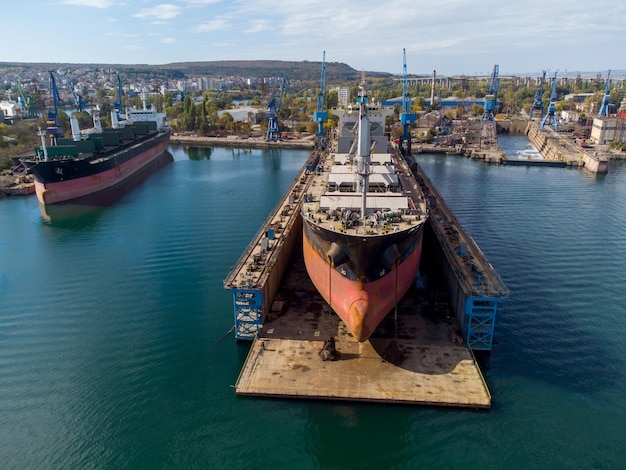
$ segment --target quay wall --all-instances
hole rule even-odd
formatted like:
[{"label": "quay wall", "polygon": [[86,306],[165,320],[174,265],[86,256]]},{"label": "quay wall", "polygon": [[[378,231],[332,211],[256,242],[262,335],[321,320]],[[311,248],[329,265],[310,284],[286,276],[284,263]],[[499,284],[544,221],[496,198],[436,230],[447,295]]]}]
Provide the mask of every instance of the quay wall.
[{"label": "quay wall", "polygon": [[171,135],[170,144],[177,145],[211,146],[245,148],[274,148],[307,149],[309,150],[314,148],[315,143],[313,139],[281,140],[283,141],[270,142],[257,138],[241,138],[237,136],[223,137],[206,137],[200,136],[178,135]]}]

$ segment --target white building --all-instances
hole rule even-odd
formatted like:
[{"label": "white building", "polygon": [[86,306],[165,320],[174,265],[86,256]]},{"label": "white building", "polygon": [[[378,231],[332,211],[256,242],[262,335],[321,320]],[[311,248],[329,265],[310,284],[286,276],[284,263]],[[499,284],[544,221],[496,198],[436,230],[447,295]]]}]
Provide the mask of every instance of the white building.
[{"label": "white building", "polygon": [[590,140],[595,143],[604,145],[610,142],[626,142],[626,120],[620,117],[597,117],[594,118],[590,136]]},{"label": "white building", "polygon": [[14,101],[6,101],[2,100],[4,101],[0,101],[0,109],[5,117],[16,117],[20,115],[22,111],[20,104]]}]

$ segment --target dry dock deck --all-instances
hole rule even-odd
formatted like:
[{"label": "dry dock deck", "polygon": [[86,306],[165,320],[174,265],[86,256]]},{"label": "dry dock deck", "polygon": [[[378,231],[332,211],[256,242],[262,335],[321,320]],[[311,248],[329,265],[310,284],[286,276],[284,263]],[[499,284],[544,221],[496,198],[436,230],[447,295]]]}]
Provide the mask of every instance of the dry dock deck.
[{"label": "dry dock deck", "polygon": [[[254,341],[236,384],[236,394],[241,395],[381,402],[481,408],[490,408],[491,396],[479,368],[469,348],[452,341],[452,333],[458,329],[453,318],[448,318],[445,312],[436,312],[423,291],[413,287],[399,305],[397,314],[391,313],[368,342],[359,343],[354,340],[334,313],[329,312],[328,306],[315,290],[308,277],[300,254],[297,250],[293,257],[293,263],[280,288],[258,339]],[[319,352],[325,339],[334,336],[340,357],[337,361],[322,361]],[[396,343],[404,358],[397,366],[385,360],[389,344],[396,338],[396,317],[398,326]]]}]

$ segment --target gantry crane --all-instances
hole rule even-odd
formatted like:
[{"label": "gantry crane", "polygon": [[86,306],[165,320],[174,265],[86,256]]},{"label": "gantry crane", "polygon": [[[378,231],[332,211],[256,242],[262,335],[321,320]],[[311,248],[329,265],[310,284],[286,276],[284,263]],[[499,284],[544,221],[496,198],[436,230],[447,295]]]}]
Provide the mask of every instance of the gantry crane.
[{"label": "gantry crane", "polygon": [[488,86],[484,100],[483,122],[488,121],[494,121],[494,111],[497,104],[498,95],[499,79],[499,66],[495,64],[488,85]]},{"label": "gantry crane", "polygon": [[554,75],[552,83],[552,88],[551,92],[550,101],[546,115],[543,118],[541,122],[540,127],[542,130],[546,124],[552,124],[555,131],[557,130],[557,121],[555,113],[556,111],[556,87],[557,79],[556,81],[558,70]]},{"label": "gantry crane", "polygon": [[603,113],[607,117],[609,117],[609,109],[610,87],[610,78],[611,70],[609,70],[607,75],[604,95],[602,101],[597,117],[602,117]]},{"label": "gantry crane", "polygon": [[51,71],[49,74],[50,86],[50,95],[52,99],[52,105],[48,108],[47,119],[47,128],[46,130],[47,134],[51,136],[52,144],[56,145],[57,138],[63,136],[63,131],[58,116],[58,105],[60,98],[55,79]]},{"label": "gantry crane", "polygon": [[324,129],[324,125],[328,118],[328,112],[326,108],[326,73],[325,52],[324,50],[323,55],[320,83],[320,89],[317,98],[317,106],[313,116],[314,121],[318,123],[318,127],[316,135],[318,142],[323,146],[325,146],[325,141],[326,133]]},{"label": "gantry crane", "polygon": [[277,99],[276,94],[276,90],[278,83],[274,88],[271,99],[268,104],[266,115],[268,118],[268,128],[266,142],[275,141],[280,141],[282,138],[278,120],[278,113],[280,110],[285,89],[287,85],[287,80],[285,76],[281,74],[279,85],[280,83],[280,93]]},{"label": "gantry crane", "polygon": [[403,134],[400,139],[400,150],[405,155],[411,155],[411,144],[410,125],[414,124],[416,120],[416,113],[411,113],[411,100],[408,91],[408,79],[406,59],[406,50],[403,48],[403,62],[402,85],[402,111],[400,114],[400,121],[403,126]]},{"label": "gantry crane", "polygon": [[532,106],[530,110],[530,120],[532,120],[534,111],[540,111],[540,121],[544,115],[543,103],[542,98],[544,91],[544,87],[546,74],[546,70],[543,70],[541,81],[539,87],[536,92],[535,99]]}]

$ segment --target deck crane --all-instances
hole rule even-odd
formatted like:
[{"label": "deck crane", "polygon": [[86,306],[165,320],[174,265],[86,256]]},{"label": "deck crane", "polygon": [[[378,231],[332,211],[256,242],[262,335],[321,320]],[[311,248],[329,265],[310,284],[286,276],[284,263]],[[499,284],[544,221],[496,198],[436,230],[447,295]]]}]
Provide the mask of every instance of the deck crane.
[{"label": "deck crane", "polygon": [[403,134],[400,140],[400,149],[403,154],[407,156],[411,156],[411,143],[410,126],[416,122],[416,113],[411,113],[411,100],[408,91],[408,79],[406,59],[406,50],[403,48],[403,62],[402,85],[402,111],[400,114],[400,121],[403,126]]},{"label": "deck crane", "polygon": [[16,85],[19,96],[19,100],[22,110],[23,115],[27,118],[33,118],[37,117],[37,115],[35,107],[35,103],[31,96],[27,96],[24,91],[18,78],[16,81]]},{"label": "deck crane", "polygon": [[73,84],[71,80],[68,79],[67,86],[68,90],[72,96],[77,111],[81,112],[84,111],[84,104],[83,99],[80,93],[77,93]]},{"label": "deck crane", "polygon": [[540,125],[540,129],[543,129],[546,124],[552,124],[555,131],[557,130],[557,120],[555,115],[556,107],[556,82],[557,72],[555,72],[552,83],[552,87],[551,92],[550,101],[546,115],[543,118]]},{"label": "deck crane", "polygon": [[320,89],[317,98],[317,106],[316,111],[313,116],[314,121],[318,123],[318,129],[316,133],[319,142],[325,147],[325,141],[326,133],[324,129],[324,125],[328,118],[328,112],[326,109],[326,73],[325,52],[324,50],[321,70]]},{"label": "deck crane", "polygon": [[495,64],[488,85],[488,86],[484,100],[483,122],[489,121],[490,122],[494,120],[494,114],[495,108],[497,104],[498,95],[499,79],[499,68],[498,64]]},{"label": "deck crane", "polygon": [[546,70],[543,70],[541,81],[539,87],[536,92],[535,99],[532,106],[530,110],[530,120],[532,120],[534,111],[540,111],[540,121],[543,117],[544,113],[542,97],[544,92],[544,87],[546,75]]},{"label": "deck crane", "polygon": [[63,131],[58,116],[58,105],[60,98],[55,79],[51,71],[49,74],[50,84],[50,93],[52,100],[52,106],[48,108],[47,119],[47,127],[46,131],[49,136],[50,134],[53,145],[56,145],[56,139],[63,136]]},{"label": "deck crane", "polygon": [[604,95],[602,101],[597,117],[602,117],[602,114],[609,118],[609,109],[610,87],[610,78],[611,70],[609,70],[607,75]]},{"label": "deck crane", "polygon": [[280,141],[282,138],[278,120],[278,114],[280,110],[285,89],[287,85],[287,80],[285,76],[281,74],[280,81],[280,94],[277,100],[276,93],[277,84],[274,88],[271,99],[268,104],[266,115],[268,118],[268,128],[266,142],[274,141]]}]

